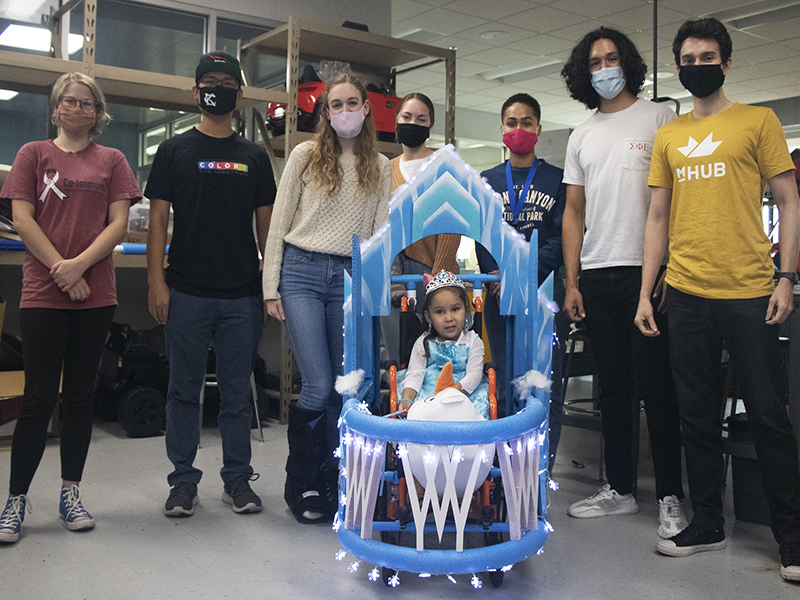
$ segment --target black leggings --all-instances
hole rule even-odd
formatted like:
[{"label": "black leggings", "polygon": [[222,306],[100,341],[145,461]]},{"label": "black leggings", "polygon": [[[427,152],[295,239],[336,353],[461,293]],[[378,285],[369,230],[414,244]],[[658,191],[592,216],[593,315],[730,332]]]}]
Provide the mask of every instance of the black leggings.
[{"label": "black leggings", "polygon": [[73,310],[67,309],[27,308],[19,310],[25,372],[25,384],[23,404],[14,431],[11,456],[11,471],[9,492],[13,495],[26,494],[45,449],[48,424],[58,401],[60,380],[63,366],[61,438],[60,446],[62,479],[69,481],[81,481],[92,431],[94,388],[103,348],[114,315],[115,306]]}]

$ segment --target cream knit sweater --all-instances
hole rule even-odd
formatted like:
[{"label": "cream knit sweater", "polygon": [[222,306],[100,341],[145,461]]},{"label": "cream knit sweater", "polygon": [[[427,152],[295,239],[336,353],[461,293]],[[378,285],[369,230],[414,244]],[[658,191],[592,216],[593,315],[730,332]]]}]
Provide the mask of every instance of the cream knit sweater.
[{"label": "cream knit sweater", "polygon": [[362,242],[366,240],[389,219],[388,207],[392,186],[392,175],[389,160],[381,154],[380,159],[381,174],[379,186],[369,194],[359,189],[356,169],[357,159],[354,155],[341,155],[340,160],[343,176],[339,190],[333,195],[311,183],[307,173],[299,177],[307,161],[307,155],[314,142],[310,141],[298,145],[292,152],[285,166],[275,201],[265,252],[263,270],[263,282],[264,300],[281,298],[278,291],[284,244],[288,243],[305,250],[341,256],[350,256],[352,249],[352,233],[357,234]]}]

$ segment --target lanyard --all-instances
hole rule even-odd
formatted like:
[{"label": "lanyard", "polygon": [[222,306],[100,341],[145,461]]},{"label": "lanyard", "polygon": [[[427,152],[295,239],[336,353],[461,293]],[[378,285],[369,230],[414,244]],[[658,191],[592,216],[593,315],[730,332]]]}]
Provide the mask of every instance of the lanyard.
[{"label": "lanyard", "polygon": [[506,162],[506,170],[507,188],[509,196],[509,201],[512,211],[513,219],[513,223],[517,224],[519,214],[526,199],[534,177],[538,167],[538,159],[535,158],[533,163],[530,168],[523,187],[518,198],[514,190],[510,160]]}]

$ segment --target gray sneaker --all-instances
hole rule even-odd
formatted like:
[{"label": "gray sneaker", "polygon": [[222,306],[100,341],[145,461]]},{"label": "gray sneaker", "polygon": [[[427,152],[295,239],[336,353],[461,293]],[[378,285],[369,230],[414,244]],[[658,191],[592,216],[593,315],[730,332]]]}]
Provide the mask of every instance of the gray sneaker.
[{"label": "gray sneaker", "polygon": [[657,533],[660,538],[667,539],[674,537],[688,526],[688,522],[682,509],[680,500],[674,495],[669,495],[658,501],[659,509],[659,518],[660,524]]},{"label": "gray sneaker", "polygon": [[249,477],[245,476],[231,481],[225,484],[222,496],[222,500],[231,505],[233,511],[240,514],[261,512],[262,508],[262,503],[260,498],[250,487],[249,482],[258,479],[259,474],[254,474]]},{"label": "gray sneaker", "polygon": [[172,487],[163,511],[166,516],[175,517],[179,517],[190,516],[194,514],[194,508],[199,502],[196,485],[188,482],[180,482]]},{"label": "gray sneaker", "polygon": [[593,495],[585,499],[572,504],[567,510],[567,514],[575,518],[594,518],[615,515],[633,514],[638,513],[639,509],[637,501],[633,498],[632,494],[621,495],[611,488],[609,484],[605,484]]}]

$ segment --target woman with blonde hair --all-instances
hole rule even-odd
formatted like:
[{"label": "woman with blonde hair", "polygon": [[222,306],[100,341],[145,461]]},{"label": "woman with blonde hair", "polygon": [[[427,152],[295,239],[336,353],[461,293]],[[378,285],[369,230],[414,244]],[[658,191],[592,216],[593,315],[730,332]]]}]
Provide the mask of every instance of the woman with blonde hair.
[{"label": "woman with blonde hair", "polygon": [[62,379],[60,448],[62,484],[58,514],[71,532],[94,528],[94,520],[82,505],[79,488],[91,438],[94,386],[102,351],[117,303],[112,251],[126,233],[129,207],[142,197],[125,156],[118,150],[97,145],[92,141],[109,122],[104,95],[92,78],[76,72],[62,75],[55,83],[50,100],[51,117],[59,132],[55,139],[28,143],[20,149],[2,191],[2,197],[11,199],[15,227],[26,247],[20,308],[20,323],[25,371],[24,399],[12,440],[9,497],[0,520],[0,542],[11,543],[18,541],[28,501],[28,490],[45,448],[48,424],[59,399],[59,383]]},{"label": "woman with blonde hair", "polygon": [[338,465],[331,454],[338,441],[336,424],[341,407],[341,397],[334,389],[335,377],[342,373],[343,335],[344,270],[349,269],[353,234],[366,241],[388,218],[388,202],[391,191],[391,170],[388,159],[378,153],[376,134],[366,88],[358,76],[343,72],[326,81],[326,90],[320,98],[320,118],[314,139],[296,146],[287,161],[278,191],[266,247],[263,273],[265,309],[270,316],[284,320],[302,380],[300,398],[289,405],[287,478],[284,497],[297,520],[303,523],[318,522],[332,517],[337,505]]}]

